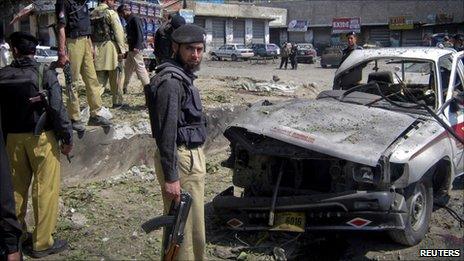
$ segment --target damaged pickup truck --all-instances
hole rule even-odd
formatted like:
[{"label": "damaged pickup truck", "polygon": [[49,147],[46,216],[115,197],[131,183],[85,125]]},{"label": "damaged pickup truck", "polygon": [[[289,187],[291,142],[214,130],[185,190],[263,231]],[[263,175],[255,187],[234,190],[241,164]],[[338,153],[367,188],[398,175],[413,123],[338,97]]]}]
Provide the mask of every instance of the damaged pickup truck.
[{"label": "damaged pickup truck", "polygon": [[215,211],[229,228],[237,230],[273,230],[303,232],[313,230],[348,230],[387,231],[393,240],[404,245],[415,245],[423,239],[429,227],[434,199],[445,199],[454,179],[463,174],[464,110],[464,69],[462,61],[464,52],[458,53],[450,49],[428,48],[385,48],[381,49],[357,50],[350,55],[336,72],[332,90],[321,92],[315,100],[298,99],[274,104],[267,102],[253,105],[227,128],[224,134],[231,144],[231,156],[224,164],[233,170],[233,184],[241,189],[241,193],[231,187],[215,197],[213,203]]}]

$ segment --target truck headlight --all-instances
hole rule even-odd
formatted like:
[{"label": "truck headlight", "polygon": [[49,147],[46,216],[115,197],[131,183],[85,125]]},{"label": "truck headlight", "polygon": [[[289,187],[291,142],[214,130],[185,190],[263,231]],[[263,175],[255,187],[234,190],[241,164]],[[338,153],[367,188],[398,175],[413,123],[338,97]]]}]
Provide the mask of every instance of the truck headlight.
[{"label": "truck headlight", "polygon": [[353,170],[353,178],[356,182],[363,183],[378,184],[380,180],[380,173],[374,168],[367,166],[361,166],[357,165]]}]

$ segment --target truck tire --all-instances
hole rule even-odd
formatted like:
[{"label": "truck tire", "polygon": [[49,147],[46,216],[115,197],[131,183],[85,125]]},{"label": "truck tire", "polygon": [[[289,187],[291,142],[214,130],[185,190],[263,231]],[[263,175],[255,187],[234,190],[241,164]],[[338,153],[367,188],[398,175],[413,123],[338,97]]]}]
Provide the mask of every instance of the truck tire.
[{"label": "truck tire", "polygon": [[430,179],[424,176],[421,180],[408,186],[405,190],[404,194],[408,210],[408,215],[405,221],[405,230],[397,230],[389,231],[389,235],[393,241],[404,245],[411,246],[418,244],[425,236],[428,231],[433,207],[433,188]]}]

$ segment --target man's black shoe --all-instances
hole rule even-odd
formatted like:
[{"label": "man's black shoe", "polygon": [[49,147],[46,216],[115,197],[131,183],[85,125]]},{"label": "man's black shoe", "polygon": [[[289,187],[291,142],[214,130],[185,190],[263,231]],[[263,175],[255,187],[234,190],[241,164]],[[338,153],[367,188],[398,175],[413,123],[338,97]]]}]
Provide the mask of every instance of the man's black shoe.
[{"label": "man's black shoe", "polygon": [[30,254],[31,257],[36,258],[42,258],[52,254],[60,253],[68,248],[68,244],[66,240],[55,239],[53,246],[45,250],[40,251],[36,251],[32,250]]},{"label": "man's black shoe", "polygon": [[113,104],[112,108],[115,109],[123,109],[128,107],[130,106],[126,103],[121,103],[123,104]]},{"label": "man's black shoe", "polygon": [[110,126],[112,125],[111,121],[101,116],[97,116],[99,115],[95,116],[91,116],[89,119],[88,124],[90,126]]},{"label": "man's black shoe", "polygon": [[85,126],[83,122],[81,121],[73,121],[72,119],[71,123],[72,121],[72,126],[73,130],[77,131],[78,132],[85,132]]}]

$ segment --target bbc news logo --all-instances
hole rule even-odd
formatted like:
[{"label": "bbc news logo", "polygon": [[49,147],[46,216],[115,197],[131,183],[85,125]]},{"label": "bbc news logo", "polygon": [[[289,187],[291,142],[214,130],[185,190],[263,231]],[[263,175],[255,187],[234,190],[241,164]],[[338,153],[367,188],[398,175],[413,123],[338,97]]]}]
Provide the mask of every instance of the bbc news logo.
[{"label": "bbc news logo", "polygon": [[461,250],[459,249],[420,249],[420,257],[460,257],[461,255]]}]

